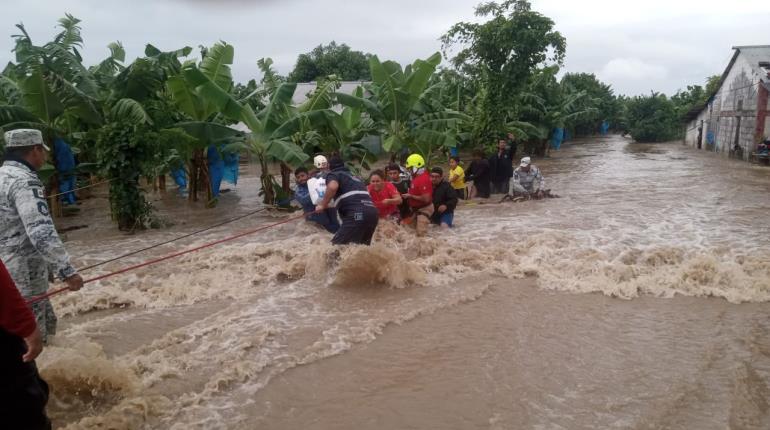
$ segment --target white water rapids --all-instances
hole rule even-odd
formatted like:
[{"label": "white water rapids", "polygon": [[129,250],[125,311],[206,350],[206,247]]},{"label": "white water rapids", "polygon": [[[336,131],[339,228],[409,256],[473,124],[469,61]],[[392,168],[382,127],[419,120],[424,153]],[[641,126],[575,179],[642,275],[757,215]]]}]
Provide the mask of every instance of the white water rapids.
[{"label": "white water rapids", "polygon": [[[434,229],[421,241],[409,230],[390,224],[380,225],[372,247],[331,247],[328,234],[300,221],[92,285],[53,300],[62,323],[53,345],[46,349],[38,362],[54,393],[48,409],[56,428],[79,429],[203,428],[326,429],[588,429],[770,429],[770,322],[767,305],[770,295],[770,169],[728,160],[673,144],[640,146],[618,136],[575,142],[537,163],[559,199],[518,203],[463,205],[455,213],[456,228],[448,232]],[[81,216],[65,220],[62,226],[88,224],[88,228],[69,232],[66,244],[78,265],[85,266],[258,208],[253,171],[213,210],[194,209],[173,193],[154,196],[159,211],[177,224],[170,229],[125,236],[110,226],[103,194],[85,202]],[[104,266],[86,274],[95,275],[281,219],[285,214],[253,216],[202,235]]]}]

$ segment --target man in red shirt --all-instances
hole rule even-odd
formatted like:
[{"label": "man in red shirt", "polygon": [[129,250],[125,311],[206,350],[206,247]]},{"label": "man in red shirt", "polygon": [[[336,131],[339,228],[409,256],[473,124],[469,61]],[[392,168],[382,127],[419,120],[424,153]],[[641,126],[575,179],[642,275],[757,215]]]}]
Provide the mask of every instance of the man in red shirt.
[{"label": "man in red shirt", "polygon": [[36,323],[35,316],[17,289],[4,265],[0,261],[0,424],[3,428],[14,429],[26,429],[35,430],[52,428],[45,412],[45,406],[48,400],[48,385],[39,375],[34,360],[40,353],[43,347],[42,337]]},{"label": "man in red shirt", "polygon": [[432,196],[433,188],[429,173],[427,171],[423,157],[418,154],[412,154],[407,158],[406,167],[412,175],[412,180],[408,192],[401,196],[408,202],[413,214],[412,221],[414,221],[418,237],[424,236],[427,232],[431,217],[434,211],[432,200]]}]

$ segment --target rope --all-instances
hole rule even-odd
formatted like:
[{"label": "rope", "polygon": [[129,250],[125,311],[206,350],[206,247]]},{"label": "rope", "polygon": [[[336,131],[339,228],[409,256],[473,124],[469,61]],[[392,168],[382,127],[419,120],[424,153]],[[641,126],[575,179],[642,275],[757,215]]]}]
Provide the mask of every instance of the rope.
[{"label": "rope", "polygon": [[[90,283],[109,278],[121,274],[168,260],[227,242],[234,240],[265,230],[306,217],[305,213],[276,223],[271,224],[238,234],[215,241],[196,247],[186,250],[174,253],[115,271],[86,280],[84,284]],[[68,291],[70,287],[63,287],[38,296],[33,297],[26,302],[30,305],[62,293]]]},{"label": "rope", "polygon": [[47,196],[49,198],[53,198],[73,192],[93,187],[106,183],[110,182],[116,179],[117,178],[112,178],[114,179],[109,179],[101,181],[97,183],[91,184],[81,187],[76,188],[72,190],[51,195]]},{"label": "rope", "polygon": [[174,242],[195,235],[202,233],[207,231],[242,219],[266,210],[268,208],[262,208],[251,212],[202,229],[162,242],[143,248],[100,262],[77,270],[79,272],[83,272],[121,259]]}]

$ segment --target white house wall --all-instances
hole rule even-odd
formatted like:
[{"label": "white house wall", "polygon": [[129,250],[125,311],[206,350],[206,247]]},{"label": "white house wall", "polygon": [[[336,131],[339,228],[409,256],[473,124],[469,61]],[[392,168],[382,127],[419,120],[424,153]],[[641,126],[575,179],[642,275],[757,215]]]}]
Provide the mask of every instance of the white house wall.
[{"label": "white house wall", "polygon": [[756,67],[748,63],[741,52],[729,72],[718,92],[714,105],[719,107],[719,113],[712,116],[712,121],[716,118],[716,151],[725,153],[732,149],[736,141],[736,131],[740,116],[740,130],[738,130],[738,143],[743,150],[743,155],[746,160],[755,146],[754,137],[757,112],[758,86],[760,78]]}]

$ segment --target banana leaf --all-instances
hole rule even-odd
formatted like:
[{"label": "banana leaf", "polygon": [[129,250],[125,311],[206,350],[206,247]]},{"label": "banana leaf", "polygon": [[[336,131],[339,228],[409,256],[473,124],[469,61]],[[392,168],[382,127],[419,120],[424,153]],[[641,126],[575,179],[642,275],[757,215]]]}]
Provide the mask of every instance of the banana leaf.
[{"label": "banana leaf", "polygon": [[124,98],[117,101],[113,106],[110,111],[113,120],[127,120],[135,124],[148,124],[152,126],[153,122],[151,118],[140,103],[135,100],[128,98]]},{"label": "banana leaf", "polygon": [[64,106],[52,92],[43,76],[41,70],[37,69],[30,75],[24,78],[20,81],[19,86],[22,91],[22,95],[23,104],[28,112],[32,113],[39,119],[48,124],[52,124],[55,119],[64,112]]},{"label": "banana leaf", "polygon": [[200,71],[210,79],[214,83],[224,90],[229,92],[233,85],[231,70],[229,66],[233,64],[234,56],[234,47],[226,43],[222,42],[214,45],[209,49],[205,57],[200,64]]},{"label": "banana leaf", "polygon": [[303,165],[310,157],[297,145],[287,139],[271,140],[266,149],[266,154],[291,166],[296,167]]}]

